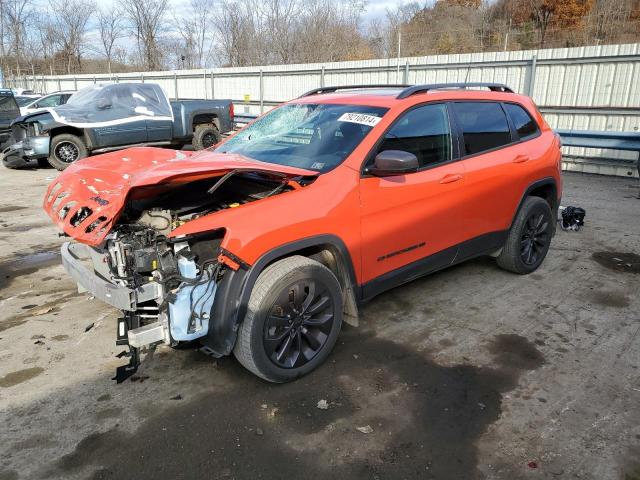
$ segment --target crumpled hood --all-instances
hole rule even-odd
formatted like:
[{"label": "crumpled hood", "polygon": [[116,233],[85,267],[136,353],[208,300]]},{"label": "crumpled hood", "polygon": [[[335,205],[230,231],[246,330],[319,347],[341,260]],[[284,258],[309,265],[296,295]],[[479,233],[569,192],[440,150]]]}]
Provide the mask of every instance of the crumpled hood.
[{"label": "crumpled hood", "polygon": [[50,185],[44,199],[44,209],[54,222],[68,235],[81,242],[96,246],[100,245],[113,226],[124,207],[131,191],[137,188],[160,184],[183,183],[209,177],[221,176],[233,170],[257,171],[286,177],[313,176],[318,174],[314,171],[257,161],[235,154],[224,154],[207,151],[195,152],[185,152],[166,149],[138,147],[91,157],[75,162],[60,174]]}]

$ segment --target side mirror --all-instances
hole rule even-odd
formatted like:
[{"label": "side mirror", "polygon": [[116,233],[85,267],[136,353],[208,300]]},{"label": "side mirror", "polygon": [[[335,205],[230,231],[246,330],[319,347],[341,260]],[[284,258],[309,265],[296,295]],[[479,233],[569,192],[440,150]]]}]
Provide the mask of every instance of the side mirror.
[{"label": "side mirror", "polygon": [[105,110],[111,108],[112,105],[111,104],[108,99],[104,98],[101,98],[97,100],[97,108],[100,110]]},{"label": "side mirror", "polygon": [[374,163],[374,167],[369,169],[369,171],[372,175],[379,176],[389,176],[400,175],[417,171],[419,165],[417,157],[413,154],[409,152],[397,150],[386,150],[376,155]]}]

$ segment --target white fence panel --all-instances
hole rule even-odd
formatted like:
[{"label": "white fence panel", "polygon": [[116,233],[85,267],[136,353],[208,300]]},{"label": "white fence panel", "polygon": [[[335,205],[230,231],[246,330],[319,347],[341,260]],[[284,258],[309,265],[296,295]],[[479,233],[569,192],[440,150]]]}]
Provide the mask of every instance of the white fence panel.
[{"label": "white fence panel", "polygon": [[[322,86],[409,83],[430,83],[486,81],[505,83],[517,91],[532,96],[552,127],[614,131],[640,131],[640,44],[595,46],[541,50],[445,55],[313,64],[189,70],[156,72],[84,75],[42,76],[9,79],[9,86],[26,87],[45,92],[79,89],[95,83],[114,82],[154,82],[160,85],[171,98],[230,98],[235,102],[237,112],[261,113],[308,90]],[[637,155],[632,152],[571,148],[566,151],[568,155],[613,158],[630,161]]]}]

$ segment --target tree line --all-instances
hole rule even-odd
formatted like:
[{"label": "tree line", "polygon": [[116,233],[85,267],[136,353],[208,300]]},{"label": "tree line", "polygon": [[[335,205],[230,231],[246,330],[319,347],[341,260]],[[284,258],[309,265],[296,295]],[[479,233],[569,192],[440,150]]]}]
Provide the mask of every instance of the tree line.
[{"label": "tree line", "polygon": [[640,37],[640,0],[443,0],[400,4],[378,17],[367,16],[366,0],[186,0],[117,0],[110,6],[100,6],[93,0],[50,0],[49,5],[33,0],[0,0],[0,67],[5,75],[151,71],[171,68],[184,69],[220,66],[244,66],[338,61],[425,55],[637,42]]}]

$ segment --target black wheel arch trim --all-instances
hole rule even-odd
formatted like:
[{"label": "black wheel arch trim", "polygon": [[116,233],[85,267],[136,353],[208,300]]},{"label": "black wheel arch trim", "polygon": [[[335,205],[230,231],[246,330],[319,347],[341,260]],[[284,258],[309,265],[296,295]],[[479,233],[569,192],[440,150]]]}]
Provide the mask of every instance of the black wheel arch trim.
[{"label": "black wheel arch trim", "polygon": [[246,313],[251,293],[260,273],[270,264],[278,259],[305,249],[327,245],[336,249],[341,256],[341,260],[357,299],[360,297],[360,289],[357,282],[351,256],[342,239],[335,235],[329,234],[322,234],[304,238],[276,247],[263,254],[251,267],[235,270],[227,269],[218,286],[216,297],[210,317],[209,330],[206,336],[201,339],[201,343],[205,346],[207,351],[215,356],[222,356],[229,355],[233,349],[236,341],[239,326]]},{"label": "black wheel arch trim", "polygon": [[[551,177],[545,177],[534,182],[529,185],[523,194],[520,200],[517,208],[513,214],[509,228],[512,226],[526,198],[530,196],[531,192],[541,187],[550,186],[552,187],[552,203],[551,207],[553,218],[557,220],[557,216],[560,203],[560,198],[558,198],[558,187],[555,178]],[[555,234],[555,222],[552,234]]]}]

